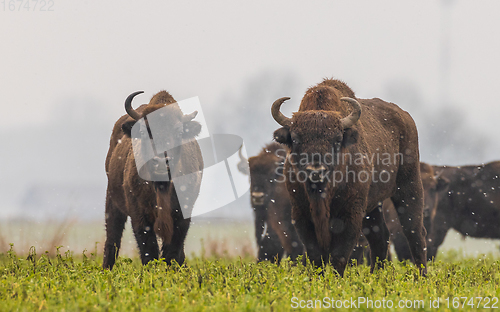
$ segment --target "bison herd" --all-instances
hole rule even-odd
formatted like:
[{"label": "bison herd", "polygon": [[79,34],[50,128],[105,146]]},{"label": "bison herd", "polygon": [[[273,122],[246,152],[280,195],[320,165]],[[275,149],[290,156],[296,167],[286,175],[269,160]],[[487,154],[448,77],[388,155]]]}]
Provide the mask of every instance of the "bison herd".
[{"label": "bison herd", "polygon": [[[500,219],[500,162],[463,167],[433,166],[420,162],[417,128],[411,116],[396,105],[379,99],[359,99],[345,83],[338,80],[326,79],[307,90],[300,103],[299,109],[290,117],[284,116],[279,109],[290,98],[280,98],[271,105],[271,115],[281,127],[274,132],[274,141],[266,145],[258,155],[246,159],[240,151],[239,170],[250,177],[250,196],[255,218],[255,237],[258,248],[258,261],[278,262],[286,255],[295,261],[298,256],[316,266],[330,264],[342,276],[347,265],[354,259],[361,263],[367,251],[372,272],[390,258],[389,243],[393,244],[399,260],[411,259],[425,276],[427,261],[433,260],[450,227],[467,236],[485,238],[500,238],[498,223]],[[118,254],[125,221],[129,215],[143,264],[162,256],[169,263],[174,260],[181,265],[184,261],[184,242],[191,220],[183,215],[178,196],[190,197],[189,205],[193,206],[199,192],[203,168],[203,158],[195,137],[201,132],[201,125],[193,120],[197,112],[185,115],[168,92],[162,91],[154,96],[149,103],[134,110],[131,105],[133,97],[142,92],[132,93],[125,102],[126,113],[115,123],[106,160],[108,183],[106,202],[106,238],[103,267],[111,269]],[[170,109],[161,131],[163,144],[170,148],[158,151],[153,148],[154,157],[144,160],[141,169],[137,165],[137,150],[147,149],[153,139],[149,114],[165,107]],[[172,179],[187,172],[192,173],[183,185],[182,196],[174,190]],[[161,238],[162,246],[158,246],[157,237]]]}]

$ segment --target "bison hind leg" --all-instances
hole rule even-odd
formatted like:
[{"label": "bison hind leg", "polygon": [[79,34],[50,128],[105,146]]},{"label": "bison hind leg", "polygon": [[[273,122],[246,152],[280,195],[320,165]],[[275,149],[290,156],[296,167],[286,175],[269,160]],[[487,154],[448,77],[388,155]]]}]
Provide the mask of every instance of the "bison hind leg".
[{"label": "bison hind leg", "polygon": [[406,237],[401,233],[396,233],[393,238],[393,243],[396,254],[399,261],[403,261],[407,260],[414,261]]},{"label": "bison hind leg", "polygon": [[389,240],[390,234],[385,222],[384,216],[380,205],[378,207],[371,211],[367,215],[363,220],[363,233],[368,241],[370,248],[370,260],[371,272],[373,272],[375,268],[383,268],[383,261],[387,259]]},{"label": "bison hind leg", "polygon": [[106,227],[106,240],[104,248],[103,263],[103,269],[112,269],[118,256],[119,251],[121,243],[122,236],[127,217],[124,213],[113,207],[113,204],[109,196],[108,197],[106,203],[105,225]]},{"label": "bison hind leg", "polygon": [[425,276],[426,274],[427,257],[426,238],[426,230],[423,224],[423,197],[421,184],[420,180],[416,183],[409,182],[400,184],[399,190],[396,193],[392,198],[395,207],[405,236],[407,240],[413,258],[416,265],[419,269],[421,275]]}]

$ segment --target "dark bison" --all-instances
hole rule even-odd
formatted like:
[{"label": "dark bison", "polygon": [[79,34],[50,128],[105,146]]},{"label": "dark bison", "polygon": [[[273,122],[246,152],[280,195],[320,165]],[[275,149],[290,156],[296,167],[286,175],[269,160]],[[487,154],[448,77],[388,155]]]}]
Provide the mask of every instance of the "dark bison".
[{"label": "dark bison", "polygon": [[451,227],[463,235],[478,238],[491,238],[500,239],[500,190],[500,161],[495,161],[487,164],[455,167],[443,166],[434,166],[433,170],[450,181],[447,193],[440,194],[436,212],[429,235],[428,254],[431,258],[436,256],[438,248],[442,243],[448,231]]},{"label": "dark bison", "polygon": [[[184,242],[190,223],[190,218],[183,215],[177,196],[188,199],[186,205],[191,207],[183,207],[185,212],[191,208],[198,195],[202,177],[203,161],[200,149],[194,138],[201,130],[201,125],[192,119],[197,115],[196,111],[188,115],[184,115],[173,97],[167,91],[162,91],[153,96],[149,104],[140,106],[136,111],[131,106],[132,99],[142,91],[131,94],[125,101],[125,109],[128,115],[124,115],[115,123],[105,164],[108,181],[105,216],[107,238],[104,249],[103,267],[112,269],[119,251],[122,234],[127,217],[130,216],[133,230],[139,248],[141,259],[143,264],[159,257],[159,250],[157,236],[162,240],[162,257],[169,263],[174,260],[181,264],[185,261]],[[161,108],[166,112],[152,131],[147,115]],[[155,156],[141,161],[145,164],[138,170],[136,166],[136,156],[146,155],[152,145]],[[154,146],[168,147],[165,151],[156,153]],[[179,177],[183,177],[181,187],[171,180]],[[153,144],[152,132],[155,133]],[[131,135],[136,132],[137,136]]]},{"label": "dark bison", "polygon": [[383,260],[387,257],[389,234],[382,211],[382,202],[390,197],[395,205],[416,263],[423,275],[426,271],[426,231],[423,225],[423,191],[420,173],[417,129],[411,116],[394,104],[385,102],[379,99],[358,100],[351,89],[344,83],[338,80],[327,79],[307,90],[296,113],[290,118],[284,116],[280,111],[281,104],[290,98],[282,98],[275,101],[271,109],[273,117],[282,127],[274,132],[275,141],[289,146],[290,152],[285,161],[284,174],[292,205],[292,218],[300,238],[305,246],[308,258],[316,265],[321,265],[322,261],[331,263],[341,276],[363,228],[371,249],[371,272],[375,267],[376,259]]},{"label": "dark bison", "polygon": [[[240,165],[238,167],[242,173],[250,175],[251,204],[253,208],[255,216],[255,233],[258,250],[258,261],[270,260],[272,262],[279,262],[282,258],[285,251],[293,259],[303,253],[303,246],[292,223],[291,214],[291,206],[287,190],[285,184],[278,179],[282,173],[284,160],[287,152],[287,148],[281,144],[275,143],[270,143],[263,148],[259,154],[248,159],[248,165]],[[241,148],[239,153],[242,164],[246,164],[247,160],[241,155]]]}]

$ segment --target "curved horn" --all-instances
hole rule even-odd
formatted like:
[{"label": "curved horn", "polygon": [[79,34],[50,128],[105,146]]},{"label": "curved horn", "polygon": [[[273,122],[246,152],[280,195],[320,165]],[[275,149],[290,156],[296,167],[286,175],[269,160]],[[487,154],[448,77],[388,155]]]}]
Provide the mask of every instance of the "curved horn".
[{"label": "curved horn", "polygon": [[243,144],[242,144],[239,149],[238,152],[239,157],[241,161],[247,161],[247,160],[242,154],[242,150]]},{"label": "curved horn", "polygon": [[238,170],[242,173],[246,175],[250,175],[250,173],[248,159],[247,159],[242,155],[242,151],[243,143],[240,147],[238,152],[240,159],[239,163],[237,165]]},{"label": "curved horn", "polygon": [[144,91],[138,91],[133,93],[128,96],[125,102],[125,109],[128,115],[135,120],[139,120],[141,117],[132,107],[132,101],[135,96],[139,94],[144,93]]},{"label": "curved horn", "polygon": [[439,179],[444,171],[445,170],[442,170],[437,173],[436,174],[434,177],[436,180]]},{"label": "curved horn", "polygon": [[286,117],[280,112],[280,108],[284,101],[291,99],[288,97],[284,97],[275,101],[272,105],[271,112],[273,117],[276,121],[279,124],[284,127],[290,127],[291,123],[291,118]]},{"label": "curved horn", "polygon": [[183,115],[182,120],[183,122],[187,122],[190,121],[196,117],[198,113],[198,111],[195,111],[190,114]]},{"label": "curved horn", "polygon": [[347,102],[351,104],[353,108],[353,110],[350,115],[341,119],[341,124],[344,129],[346,129],[350,128],[357,123],[361,115],[361,106],[358,101],[352,98],[347,97],[343,97],[339,100],[342,100]]}]

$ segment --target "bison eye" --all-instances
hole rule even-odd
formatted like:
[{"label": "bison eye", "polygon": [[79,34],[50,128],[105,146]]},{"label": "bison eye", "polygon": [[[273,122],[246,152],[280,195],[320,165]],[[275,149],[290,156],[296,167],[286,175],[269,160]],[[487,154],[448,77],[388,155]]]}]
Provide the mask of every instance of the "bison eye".
[{"label": "bison eye", "polygon": [[299,144],[300,144],[300,140],[298,136],[294,133],[291,134],[292,144],[296,145]]}]

